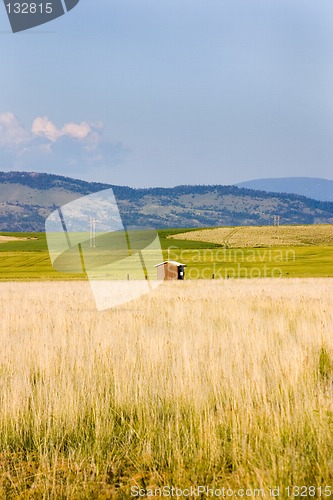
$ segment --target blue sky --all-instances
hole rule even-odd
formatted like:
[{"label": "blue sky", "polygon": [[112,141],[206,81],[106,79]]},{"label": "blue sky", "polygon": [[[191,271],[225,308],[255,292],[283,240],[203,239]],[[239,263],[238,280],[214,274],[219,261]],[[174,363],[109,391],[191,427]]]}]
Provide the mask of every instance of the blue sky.
[{"label": "blue sky", "polygon": [[46,25],[22,33],[12,34],[4,7],[0,9],[0,170],[24,170],[54,173],[84,179],[138,187],[186,184],[230,184],[255,178],[293,176],[322,177],[332,179],[333,137],[333,4],[330,0],[134,0],[80,0],[78,6],[66,15]]}]

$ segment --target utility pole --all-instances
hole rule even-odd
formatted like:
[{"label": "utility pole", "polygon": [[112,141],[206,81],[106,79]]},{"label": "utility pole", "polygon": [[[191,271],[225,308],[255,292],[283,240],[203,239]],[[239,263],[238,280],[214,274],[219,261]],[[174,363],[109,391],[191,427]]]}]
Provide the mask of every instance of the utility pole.
[{"label": "utility pole", "polygon": [[273,216],[274,220],[274,226],[277,227],[277,233],[276,231],[277,237],[278,240],[279,238],[279,229],[278,229],[280,225],[280,215],[275,215]]},{"label": "utility pole", "polygon": [[90,217],[90,248],[95,248],[96,246],[96,219],[92,217]]}]

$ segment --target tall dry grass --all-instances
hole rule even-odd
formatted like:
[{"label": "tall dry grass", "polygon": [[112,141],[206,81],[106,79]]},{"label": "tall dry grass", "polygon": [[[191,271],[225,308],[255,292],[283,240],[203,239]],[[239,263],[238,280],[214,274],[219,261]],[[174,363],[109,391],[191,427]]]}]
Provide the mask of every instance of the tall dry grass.
[{"label": "tall dry grass", "polygon": [[112,310],[97,313],[87,283],[5,283],[0,286],[1,347],[0,356],[0,498],[129,498],[130,485],[151,486],[170,484],[180,486],[201,484],[237,487],[264,487],[289,484],[306,485],[333,484],[333,376],[332,279],[279,280],[167,282],[150,295]]}]

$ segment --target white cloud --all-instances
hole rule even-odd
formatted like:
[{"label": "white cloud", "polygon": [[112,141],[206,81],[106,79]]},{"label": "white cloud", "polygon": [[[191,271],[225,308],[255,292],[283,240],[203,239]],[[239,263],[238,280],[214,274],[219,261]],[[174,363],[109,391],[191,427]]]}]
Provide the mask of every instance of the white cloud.
[{"label": "white cloud", "polygon": [[104,126],[103,122],[91,123],[84,121],[77,123],[70,121],[58,128],[47,116],[40,116],[33,119],[31,128],[25,127],[13,113],[0,113],[0,168],[29,169],[45,171],[55,168],[59,169],[67,174],[73,169],[85,169],[89,170],[98,167],[115,165],[122,161],[123,156],[127,151],[122,144],[103,138]]},{"label": "white cloud", "polygon": [[38,117],[34,119],[32,126],[32,133],[38,136],[45,137],[51,141],[55,142],[61,137],[65,136],[80,140],[86,139],[92,132],[92,126],[85,122],[78,123],[70,122],[66,124],[61,128],[59,129],[46,117]]},{"label": "white cloud", "polygon": [[14,114],[10,112],[0,113],[0,147],[9,148],[16,148],[24,144],[28,143],[31,139],[31,135],[23,126]]},{"label": "white cloud", "polygon": [[61,133],[53,123],[46,117],[37,117],[32,124],[32,133],[38,136],[45,137],[51,141],[54,142],[60,137]]},{"label": "white cloud", "polygon": [[85,139],[92,131],[92,130],[89,124],[85,122],[81,122],[80,124],[71,123],[65,124],[61,130],[61,135],[65,135],[81,140]]}]

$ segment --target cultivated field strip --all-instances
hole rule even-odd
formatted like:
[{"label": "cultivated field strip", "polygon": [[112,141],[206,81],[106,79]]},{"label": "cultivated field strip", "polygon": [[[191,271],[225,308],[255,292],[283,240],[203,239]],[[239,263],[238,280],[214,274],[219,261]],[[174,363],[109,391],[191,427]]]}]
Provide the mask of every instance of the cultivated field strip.
[{"label": "cultivated field strip", "polygon": [[267,246],[301,246],[324,245],[333,245],[333,224],[325,225],[308,225],[294,226],[290,225],[270,226],[253,226],[223,227],[211,229],[206,229],[173,235],[169,239],[200,241],[218,244],[225,245],[231,248]]}]

